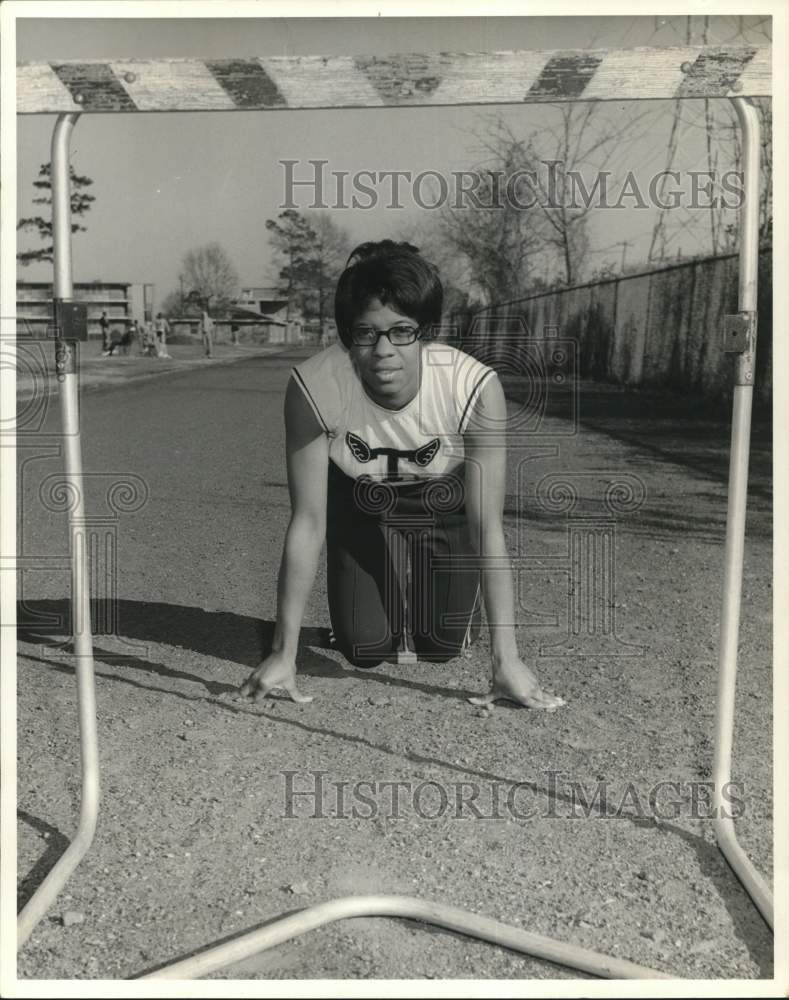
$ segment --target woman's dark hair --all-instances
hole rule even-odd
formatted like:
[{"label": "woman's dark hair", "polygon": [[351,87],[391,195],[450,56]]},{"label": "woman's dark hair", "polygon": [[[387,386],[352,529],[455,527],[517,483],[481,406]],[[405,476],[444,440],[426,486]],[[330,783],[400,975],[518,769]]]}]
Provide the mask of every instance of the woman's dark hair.
[{"label": "woman's dark hair", "polygon": [[430,335],[430,327],[439,325],[442,313],[443,291],[437,268],[421,256],[417,247],[405,242],[398,243],[388,239],[377,242],[366,242],[356,247],[349,257],[345,269],[339,279],[335,295],[335,317],[339,336],[346,348],[351,346],[350,332],[356,318],[364,312],[370,300],[375,299],[418,322],[426,337]]}]

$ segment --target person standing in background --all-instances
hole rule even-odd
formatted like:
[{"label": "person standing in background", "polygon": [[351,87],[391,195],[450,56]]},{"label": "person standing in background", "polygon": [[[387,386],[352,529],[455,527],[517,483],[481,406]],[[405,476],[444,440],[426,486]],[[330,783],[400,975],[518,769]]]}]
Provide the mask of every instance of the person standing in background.
[{"label": "person standing in background", "polygon": [[153,320],[146,320],[144,324],[144,354],[147,356],[158,356],[156,337]]},{"label": "person standing in background", "polygon": [[201,322],[202,341],[206,357],[212,357],[213,338],[214,322],[205,308],[202,313]]},{"label": "person standing in background", "polygon": [[99,322],[101,330],[102,342],[102,356],[107,356],[111,353],[110,334],[110,326],[106,310],[103,310]]},{"label": "person standing in background", "polygon": [[133,331],[137,341],[140,355],[144,356],[146,352],[145,331],[143,326],[138,319],[134,319],[133,324]]},{"label": "person standing in background", "polygon": [[169,332],[169,323],[160,311],[156,319],[156,349],[158,357],[163,358],[169,358],[171,357],[167,351],[167,336]]}]

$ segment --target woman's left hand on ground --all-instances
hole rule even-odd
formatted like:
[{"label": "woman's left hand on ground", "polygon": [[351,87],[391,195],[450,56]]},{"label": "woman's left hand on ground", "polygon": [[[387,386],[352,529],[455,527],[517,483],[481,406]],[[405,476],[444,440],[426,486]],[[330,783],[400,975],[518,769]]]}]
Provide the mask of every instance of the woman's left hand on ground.
[{"label": "woman's left hand on ground", "polygon": [[529,708],[552,711],[566,704],[563,699],[542,690],[535,675],[519,657],[504,663],[494,663],[492,686],[490,691],[485,695],[468,698],[470,703],[482,706],[491,704],[497,700],[508,700]]}]

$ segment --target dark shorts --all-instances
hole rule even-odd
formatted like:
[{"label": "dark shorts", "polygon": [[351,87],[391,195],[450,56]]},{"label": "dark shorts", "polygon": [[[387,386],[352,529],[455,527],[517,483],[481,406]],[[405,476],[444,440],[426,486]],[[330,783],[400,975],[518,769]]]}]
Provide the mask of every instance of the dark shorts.
[{"label": "dark shorts", "polygon": [[419,659],[442,662],[459,655],[466,643],[480,632],[481,612],[479,567],[468,563],[474,556],[465,510],[463,481],[459,476],[443,476],[417,482],[391,483],[369,479],[352,480],[330,461],[327,530],[327,578],[330,617],[336,645],[353,665],[369,666],[407,650],[415,651]]}]

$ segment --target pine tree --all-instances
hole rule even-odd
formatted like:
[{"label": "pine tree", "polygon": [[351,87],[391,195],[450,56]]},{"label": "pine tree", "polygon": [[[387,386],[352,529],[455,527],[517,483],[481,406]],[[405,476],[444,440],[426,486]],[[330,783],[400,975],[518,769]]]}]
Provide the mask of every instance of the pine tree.
[{"label": "pine tree", "polygon": [[289,209],[280,213],[276,220],[268,219],[265,224],[270,233],[270,241],[282,266],[279,271],[278,289],[287,297],[287,317],[290,321],[293,304],[297,304],[306,315],[306,306],[305,269],[315,238],[315,233],[305,218],[296,211]]},{"label": "pine tree", "polygon": [[[17,260],[25,266],[33,262],[51,262],[53,258],[53,224],[50,210],[48,218],[43,215],[26,217],[19,220],[17,230],[23,232],[36,231],[41,239],[46,242],[44,246],[34,250],[21,251],[17,252]],[[86,215],[95,199],[86,189],[94,183],[89,177],[78,175],[70,164],[70,196],[72,221],[71,226],[72,234],[81,231],[87,231],[85,227],[72,219]],[[33,186],[43,193],[34,199],[32,204],[52,206],[51,163],[43,163],[39,170],[39,179],[33,182]]]},{"label": "pine tree", "polygon": [[350,241],[347,233],[326,214],[314,212],[303,214],[289,209],[280,213],[276,220],[268,219],[266,224],[277,263],[281,265],[278,275],[278,289],[288,298],[288,316],[293,304],[298,305],[306,319],[316,320],[320,330],[332,312],[334,287],[349,253]]}]

